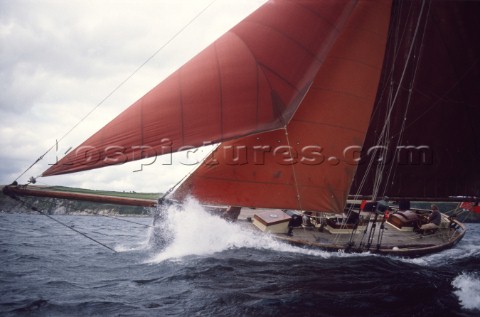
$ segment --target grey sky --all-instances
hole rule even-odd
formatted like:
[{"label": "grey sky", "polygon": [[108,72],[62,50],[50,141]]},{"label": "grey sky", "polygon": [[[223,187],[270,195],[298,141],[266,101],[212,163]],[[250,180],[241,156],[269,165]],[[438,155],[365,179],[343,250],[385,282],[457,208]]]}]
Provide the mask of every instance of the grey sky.
[{"label": "grey sky", "polygon": [[[2,89],[0,96],[0,184],[9,184],[17,177],[114,89],[120,83],[199,13],[210,4],[212,0],[109,1],[105,0],[83,1],[20,1],[0,0],[0,81]],[[261,0],[216,0],[207,10],[158,54],[130,80],[69,135],[59,142],[59,146],[19,180],[22,184],[31,176],[38,176],[69,148],[77,146],[172,72],[238,22],[265,1]],[[159,158],[141,172],[132,172],[142,165],[138,162],[69,175],[43,178],[38,179],[40,184],[73,186],[87,188],[135,191],[164,191],[183,177],[192,168],[190,164],[201,158],[201,152],[192,157],[179,156],[173,165],[167,165],[169,158]],[[148,159],[143,163],[152,163],[154,159]]]}]

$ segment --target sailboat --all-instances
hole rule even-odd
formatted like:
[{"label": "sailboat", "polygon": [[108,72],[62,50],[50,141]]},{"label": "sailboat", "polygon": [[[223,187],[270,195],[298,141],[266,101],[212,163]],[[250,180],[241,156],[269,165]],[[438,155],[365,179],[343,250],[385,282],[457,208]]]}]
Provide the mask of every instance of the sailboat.
[{"label": "sailboat", "polygon": [[[405,256],[419,256],[451,248],[465,236],[466,228],[457,218],[442,214],[440,225],[429,232],[417,233],[430,211],[411,207],[411,201],[478,201],[480,185],[480,168],[476,160],[480,155],[479,133],[476,122],[480,115],[480,44],[478,40],[480,3],[469,1],[274,0],[270,0],[173,73],[104,127],[43,173],[44,177],[95,169],[215,143],[220,144],[196,170],[156,203],[161,207],[193,197],[228,220],[294,244],[336,251],[367,252]],[[14,186],[7,186],[4,191],[14,195],[36,194]],[[120,197],[111,200],[122,204]],[[132,204],[153,205],[137,201]]]}]

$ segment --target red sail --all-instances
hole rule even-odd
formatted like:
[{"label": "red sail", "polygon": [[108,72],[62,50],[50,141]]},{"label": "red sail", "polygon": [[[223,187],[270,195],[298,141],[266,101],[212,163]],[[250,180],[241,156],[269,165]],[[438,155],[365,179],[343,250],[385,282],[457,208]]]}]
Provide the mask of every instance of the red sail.
[{"label": "red sail", "polygon": [[294,116],[284,129],[254,135],[223,143],[210,159],[202,165],[178,188],[173,197],[180,200],[190,194],[205,203],[225,205],[302,209],[335,212],[342,212],[356,168],[355,155],[364,141],[376,95],[382,66],[390,17],[391,1],[359,1],[340,36],[316,76],[313,84]]},{"label": "red sail", "polygon": [[323,1],[300,0],[296,1],[277,0],[268,2],[170,76],[56,164],[43,173],[44,176],[82,171],[126,162],[180,150],[185,146],[200,146],[207,142],[217,142],[277,128],[289,121],[309,87],[316,73],[351,13],[355,1],[347,0]]}]

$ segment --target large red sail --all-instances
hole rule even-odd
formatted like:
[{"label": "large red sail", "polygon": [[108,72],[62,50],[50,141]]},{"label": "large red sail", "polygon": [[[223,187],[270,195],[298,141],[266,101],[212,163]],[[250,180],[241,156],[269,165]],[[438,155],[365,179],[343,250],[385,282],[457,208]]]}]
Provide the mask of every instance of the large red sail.
[{"label": "large red sail", "polygon": [[44,172],[43,176],[63,174],[113,165],[179,150],[186,146],[200,146],[207,142],[217,142],[277,128],[289,121],[309,87],[315,75],[350,15],[355,2],[351,0],[318,1],[304,0],[292,1],[277,0],[268,2],[170,76],[56,164]]},{"label": "large red sail", "polygon": [[376,95],[381,72],[390,18],[391,1],[359,1],[341,34],[318,72],[308,93],[290,122],[282,129],[245,137],[234,141],[224,142],[209,160],[199,167],[173,194],[173,198],[182,199],[190,194],[205,203],[225,205],[302,209],[335,212],[342,212],[356,168],[355,160],[357,152],[364,141]]}]

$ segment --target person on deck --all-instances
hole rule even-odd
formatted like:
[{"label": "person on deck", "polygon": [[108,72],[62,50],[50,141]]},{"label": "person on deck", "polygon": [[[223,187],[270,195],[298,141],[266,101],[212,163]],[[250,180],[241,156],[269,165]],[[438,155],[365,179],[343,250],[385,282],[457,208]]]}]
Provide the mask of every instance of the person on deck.
[{"label": "person on deck", "polygon": [[428,219],[428,223],[424,224],[420,228],[424,233],[425,231],[426,230],[434,230],[439,228],[441,222],[441,218],[442,218],[437,205],[431,205],[432,212],[431,213]]}]

